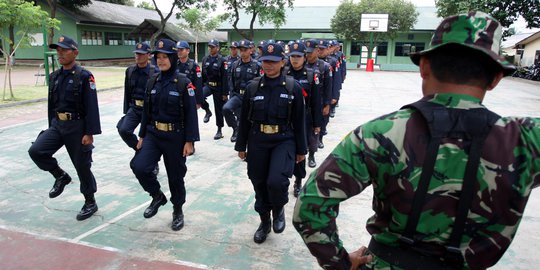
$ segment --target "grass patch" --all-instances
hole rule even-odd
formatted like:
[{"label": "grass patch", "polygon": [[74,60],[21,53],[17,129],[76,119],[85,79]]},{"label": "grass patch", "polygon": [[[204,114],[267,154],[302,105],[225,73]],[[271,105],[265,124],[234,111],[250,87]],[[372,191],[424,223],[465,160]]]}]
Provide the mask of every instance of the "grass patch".
[{"label": "grass patch", "polygon": [[[103,89],[110,88],[123,87],[124,81],[125,68],[117,68],[113,67],[109,68],[105,67],[85,67],[93,73],[96,78],[96,85],[98,90]],[[0,104],[3,104],[28,100],[47,98],[48,94],[48,87],[41,84],[44,77],[40,81],[40,85],[36,86],[32,85],[18,85],[13,87],[13,92],[16,99],[9,100],[10,96],[9,89],[6,89],[6,100],[2,100],[0,96]],[[3,85],[0,85],[0,95],[3,93]],[[12,72],[18,72],[15,68]],[[25,70],[29,68],[21,68]]]}]

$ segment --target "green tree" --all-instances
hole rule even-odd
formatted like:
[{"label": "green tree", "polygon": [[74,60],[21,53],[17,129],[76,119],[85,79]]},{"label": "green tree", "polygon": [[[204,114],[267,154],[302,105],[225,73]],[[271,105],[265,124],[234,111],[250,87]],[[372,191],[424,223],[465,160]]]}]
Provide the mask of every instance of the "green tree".
[{"label": "green tree", "polygon": [[155,10],[155,9],[152,3],[144,1],[140,2],[137,6],[138,8],[142,8],[150,10]]},{"label": "green tree", "polygon": [[164,13],[157,7],[156,0],[152,0],[154,8],[160,17],[160,28],[152,36],[150,41],[153,46],[155,39],[161,35],[164,31],[165,27],[175,8],[181,13],[190,8],[193,7],[204,9],[215,9],[216,4],[213,2],[211,3],[207,0],[202,1],[198,0],[174,0],[170,9],[168,13]]},{"label": "green tree", "polygon": [[[417,20],[418,14],[414,5],[406,0],[365,0],[355,3],[351,0],[345,0],[338,7],[334,16],[331,20],[331,27],[336,36],[341,39],[348,39],[358,41],[364,46],[368,48],[369,55],[380,42],[395,38],[399,32],[407,32],[413,27]],[[388,32],[360,32],[361,14],[388,14]],[[373,34],[373,43],[369,43],[371,33]]]},{"label": "green tree", "polygon": [[10,97],[11,101],[15,98],[11,83],[11,77],[12,59],[17,49],[23,47],[29,47],[31,42],[35,40],[31,34],[37,32],[41,32],[42,27],[57,27],[60,21],[49,18],[49,14],[45,11],[41,10],[41,6],[36,6],[32,3],[21,0],[0,0],[0,29],[9,29],[8,37],[0,30],[0,38],[10,43],[9,50],[1,49],[0,50],[6,57],[5,68],[5,78],[4,82],[3,95],[2,99],[6,100],[6,93],[7,83],[9,82]]},{"label": "green tree", "polygon": [[95,0],[97,1],[106,2],[110,3],[123,5],[130,6],[134,6],[134,0]]},{"label": "green tree", "polygon": [[[75,10],[79,7],[86,6],[90,4],[92,0],[47,0],[47,2],[50,8],[50,18],[55,20],[56,16],[56,12],[58,4],[59,4],[71,10]],[[53,42],[54,34],[54,28],[50,28],[48,33],[48,37],[47,41],[49,44]]]},{"label": "green tree", "polygon": [[[232,24],[235,31],[248,40],[252,40],[254,35],[254,24],[257,17],[260,24],[271,23],[278,29],[285,23],[286,19],[285,8],[287,7],[292,8],[294,0],[224,0],[223,3],[226,9],[230,14],[229,19]],[[240,19],[240,10],[243,10],[247,14],[251,14],[250,27],[247,31],[239,29],[237,26]]]},{"label": "green tree", "polygon": [[[496,19],[500,22],[503,27],[508,28],[521,16],[526,20],[528,28],[535,28],[540,27],[540,2],[537,0],[435,0],[438,16],[445,17],[461,13],[466,13],[470,11],[482,11],[492,15]],[[508,30],[505,30],[504,35],[507,36],[511,34]]]},{"label": "green tree", "polygon": [[198,59],[198,49],[197,51],[199,35],[205,34],[214,30],[226,19],[227,15],[221,15],[214,17],[209,17],[209,10],[205,9],[191,8],[193,9],[188,9],[183,12],[177,14],[177,18],[182,19],[186,22],[179,25],[194,31],[195,39],[195,59]]}]

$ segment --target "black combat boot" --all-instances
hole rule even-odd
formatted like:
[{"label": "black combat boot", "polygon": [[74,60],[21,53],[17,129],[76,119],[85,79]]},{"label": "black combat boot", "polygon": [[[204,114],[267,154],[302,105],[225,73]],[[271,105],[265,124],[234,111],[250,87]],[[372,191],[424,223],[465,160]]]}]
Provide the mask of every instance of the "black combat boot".
[{"label": "black combat boot", "polygon": [[300,193],[301,185],[302,178],[298,178],[298,176],[295,180],[293,187],[293,193],[294,197],[298,197],[299,193]]},{"label": "black combat boot", "polygon": [[205,123],[208,123],[210,119],[211,115],[212,117],[212,113],[209,109],[205,109],[206,113],[203,119],[204,124]]},{"label": "black combat boot", "polygon": [[286,223],[285,221],[285,217],[284,208],[282,207],[278,208],[276,208],[272,210],[273,228],[274,233],[280,233],[284,231]]},{"label": "black combat boot", "polygon": [[311,168],[313,168],[317,166],[317,164],[314,157],[314,153],[310,151],[309,153],[308,160],[308,166]]},{"label": "black combat boot", "polygon": [[153,200],[152,201],[149,206],[145,209],[143,216],[146,218],[150,218],[154,216],[158,211],[159,207],[166,204],[167,202],[166,196],[160,191],[157,193],[152,195]]},{"label": "black combat boot", "polygon": [[268,211],[267,213],[261,214],[260,215],[261,222],[259,226],[254,235],[254,242],[259,244],[264,242],[266,239],[271,230],[271,223],[270,214]]},{"label": "black combat boot", "polygon": [[323,137],[321,137],[319,141],[318,146],[319,149],[323,149],[324,148]]},{"label": "black combat boot", "polygon": [[238,128],[234,128],[233,131],[233,133],[230,139],[232,143],[233,142],[236,142],[238,135]]},{"label": "black combat boot", "polygon": [[68,174],[59,167],[55,169],[50,171],[50,172],[55,178],[56,179],[54,184],[52,188],[49,192],[49,196],[50,198],[54,198],[60,195],[63,191],[66,185],[70,183],[72,179]]},{"label": "black combat boot", "polygon": [[184,225],[184,217],[182,209],[182,206],[178,205],[174,205],[173,208],[173,215],[172,213],[173,218],[171,226],[171,229],[174,231],[178,231],[182,229]]},{"label": "black combat boot", "polygon": [[219,140],[219,139],[223,138],[222,131],[221,132],[221,127],[218,127],[218,129],[214,137],[214,140]]},{"label": "black combat boot", "polygon": [[98,207],[95,200],[94,194],[86,194],[84,195],[85,199],[85,202],[79,213],[77,214],[76,218],[79,222],[80,221],[84,220],[92,216],[98,209]]}]

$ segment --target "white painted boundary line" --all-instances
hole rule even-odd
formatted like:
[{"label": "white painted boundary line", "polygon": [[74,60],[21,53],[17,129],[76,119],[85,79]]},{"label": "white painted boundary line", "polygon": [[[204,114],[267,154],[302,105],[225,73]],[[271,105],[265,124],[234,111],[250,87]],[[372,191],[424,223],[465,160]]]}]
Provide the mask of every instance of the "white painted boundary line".
[{"label": "white painted boundary line", "polygon": [[[68,241],[74,243],[78,243],[82,239],[103,229],[133,213],[134,212],[139,210],[148,205],[152,201],[150,200],[138,206],[127,211],[97,227],[86,232]],[[238,160],[232,159],[220,165],[193,179],[198,179],[204,176],[220,169],[228,165],[233,162],[235,162]],[[170,192],[166,192],[166,196],[170,196]],[[196,200],[200,195],[196,197],[191,201]]]}]

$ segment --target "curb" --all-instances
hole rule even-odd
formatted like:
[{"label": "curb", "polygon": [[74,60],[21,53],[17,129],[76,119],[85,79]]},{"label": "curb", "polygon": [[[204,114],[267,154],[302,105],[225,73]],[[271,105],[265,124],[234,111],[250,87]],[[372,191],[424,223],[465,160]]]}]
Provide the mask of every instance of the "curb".
[{"label": "curb", "polygon": [[[34,103],[45,101],[47,101],[48,98],[38,98],[40,99],[25,100],[11,103],[1,104],[0,105],[0,109],[4,108],[13,107],[21,105],[29,104]],[[107,91],[112,90],[120,89],[124,86],[120,86],[118,87],[114,87],[97,90],[97,92]]]}]

